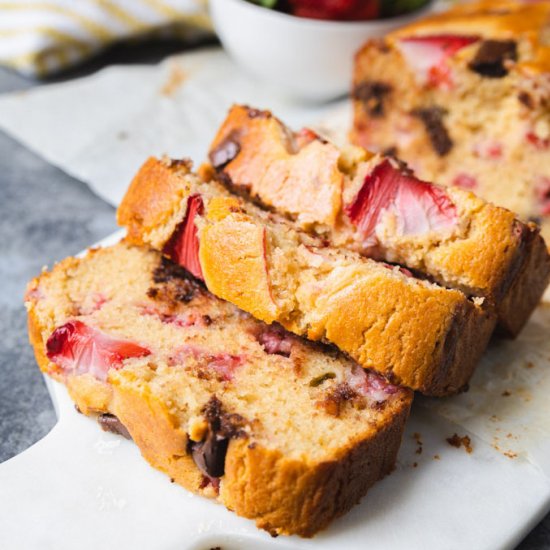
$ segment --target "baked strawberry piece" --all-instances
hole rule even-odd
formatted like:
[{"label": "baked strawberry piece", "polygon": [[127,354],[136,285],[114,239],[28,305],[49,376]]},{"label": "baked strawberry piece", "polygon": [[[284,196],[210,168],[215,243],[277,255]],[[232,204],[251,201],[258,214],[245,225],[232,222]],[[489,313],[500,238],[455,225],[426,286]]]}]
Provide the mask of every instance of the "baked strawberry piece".
[{"label": "baked strawberry piece", "polygon": [[46,343],[47,357],[66,374],[81,374],[88,373],[100,380],[106,380],[108,371],[112,368],[122,368],[124,360],[131,358],[150,356],[150,350],[135,343],[110,337],[78,320],[72,320],[57,328],[51,335]]},{"label": "baked strawberry piece", "polygon": [[[112,247],[92,250],[84,258],[68,258],[30,283],[27,297],[30,337],[40,368],[67,386],[80,411],[97,419],[102,429],[131,438],[137,444],[146,460],[190,491],[215,499],[273,534],[311,536],[352,507],[374,483],[392,470],[413,394],[363,369],[334,349],[309,343],[277,326],[267,326],[207,292],[187,270],[167,260],[161,253],[120,243]],[[87,306],[99,292],[105,301],[100,309]],[[192,319],[196,322],[176,323],[169,319]]]}]

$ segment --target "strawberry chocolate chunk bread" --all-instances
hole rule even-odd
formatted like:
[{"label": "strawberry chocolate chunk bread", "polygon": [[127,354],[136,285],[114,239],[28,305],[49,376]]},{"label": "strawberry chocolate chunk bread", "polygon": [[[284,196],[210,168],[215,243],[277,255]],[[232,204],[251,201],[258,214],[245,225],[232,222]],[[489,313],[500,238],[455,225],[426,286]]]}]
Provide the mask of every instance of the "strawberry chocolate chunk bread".
[{"label": "strawberry chocolate chunk bread", "polygon": [[326,241],[298,230],[293,223],[232,194],[217,182],[205,183],[192,173],[188,162],[150,159],[142,166],[118,209],[118,222],[127,228],[129,242],[149,245],[165,254],[204,282],[212,293],[236,305],[267,323],[277,322],[291,332],[310,339],[334,344],[364,367],[374,369],[393,381],[430,395],[447,395],[458,391],[466,385],[494,327],[495,317],[480,304],[480,299],[469,300],[461,291],[446,289],[428,281],[415,278],[408,270],[363,257],[353,252],[328,246]]},{"label": "strawberry chocolate chunk bread", "polygon": [[459,289],[471,296],[484,298],[496,312],[501,330],[511,336],[518,333],[539,301],[550,277],[550,260],[545,243],[534,224],[520,222],[512,212],[484,201],[468,191],[457,187],[444,188],[419,179],[402,163],[391,157],[371,153],[359,147],[339,148],[307,129],[294,133],[268,111],[261,111],[243,106],[233,106],[213,142],[209,154],[211,165],[202,167],[203,177],[215,177],[235,192],[243,193],[292,218],[302,228],[329,240],[331,244],[348,248],[366,256],[400,264],[425,275],[443,286]]},{"label": "strawberry chocolate chunk bread", "polygon": [[351,134],[353,142],[370,150],[390,153],[407,162],[421,178],[474,191],[485,199],[517,212],[523,220],[533,220],[540,224],[546,240],[550,239],[550,40],[550,1],[491,0],[459,5],[446,12],[428,17],[398,30],[379,40],[369,41],[356,55],[353,92],[354,122]]},{"label": "strawberry chocolate chunk bread", "polygon": [[65,384],[81,412],[96,417],[103,428],[132,438],[150,463],[189,490],[218,500],[236,513],[256,521],[258,526],[273,533],[311,536],[356,504],[373,484],[393,469],[412,398],[412,391],[391,385],[378,375],[364,370],[334,349],[308,342],[274,326],[265,325],[228,303],[214,297],[186,271],[154,251],[121,243],[109,248],[90,250],[84,258],[68,258],[30,283],[26,298],[31,342],[42,371]]}]

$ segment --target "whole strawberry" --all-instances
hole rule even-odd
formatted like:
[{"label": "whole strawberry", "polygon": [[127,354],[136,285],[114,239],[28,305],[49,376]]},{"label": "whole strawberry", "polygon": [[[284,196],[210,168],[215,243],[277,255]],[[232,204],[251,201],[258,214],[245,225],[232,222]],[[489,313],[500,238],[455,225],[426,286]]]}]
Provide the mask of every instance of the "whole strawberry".
[{"label": "whole strawberry", "polygon": [[374,19],[380,15],[380,0],[288,0],[290,11],[293,15],[310,18],[332,20],[363,20]]}]

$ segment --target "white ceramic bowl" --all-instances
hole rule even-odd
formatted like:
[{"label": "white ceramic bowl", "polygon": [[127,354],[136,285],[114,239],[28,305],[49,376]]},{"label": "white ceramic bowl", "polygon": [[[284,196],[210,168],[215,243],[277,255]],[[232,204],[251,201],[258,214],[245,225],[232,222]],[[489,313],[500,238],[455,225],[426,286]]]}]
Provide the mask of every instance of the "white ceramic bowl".
[{"label": "white ceramic bowl", "polygon": [[324,21],[297,17],[265,8],[243,0],[210,0],[210,10],[215,29],[224,47],[242,68],[256,76],[282,89],[288,94],[301,99],[320,101],[332,99],[342,95],[349,91],[352,75],[353,55],[367,39],[382,35],[425,14],[430,8],[424,8],[408,15],[382,20],[355,22]]}]

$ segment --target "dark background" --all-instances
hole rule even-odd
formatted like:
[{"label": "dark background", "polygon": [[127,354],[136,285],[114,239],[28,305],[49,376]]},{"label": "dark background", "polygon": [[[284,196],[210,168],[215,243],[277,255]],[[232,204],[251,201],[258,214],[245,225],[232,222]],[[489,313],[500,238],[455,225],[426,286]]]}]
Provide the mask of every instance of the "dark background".
[{"label": "dark background", "polygon": [[[27,281],[38,274],[44,265],[52,266],[52,262],[74,254],[116,230],[114,209],[93,194],[86,185],[49,164],[17,143],[0,131],[0,394],[0,463],[19,453],[47,434],[55,423],[55,413],[43,380],[36,366],[33,354],[27,340],[25,311],[23,305],[23,295]],[[48,81],[53,82],[89,74],[107,65],[118,63],[154,63],[171,53],[181,50],[181,43],[167,42],[160,44],[147,43],[129,46],[116,46],[80,68]],[[550,513],[526,538],[519,546],[518,550],[541,550],[550,548]],[[27,89],[41,84],[0,68],[0,93]]]}]

